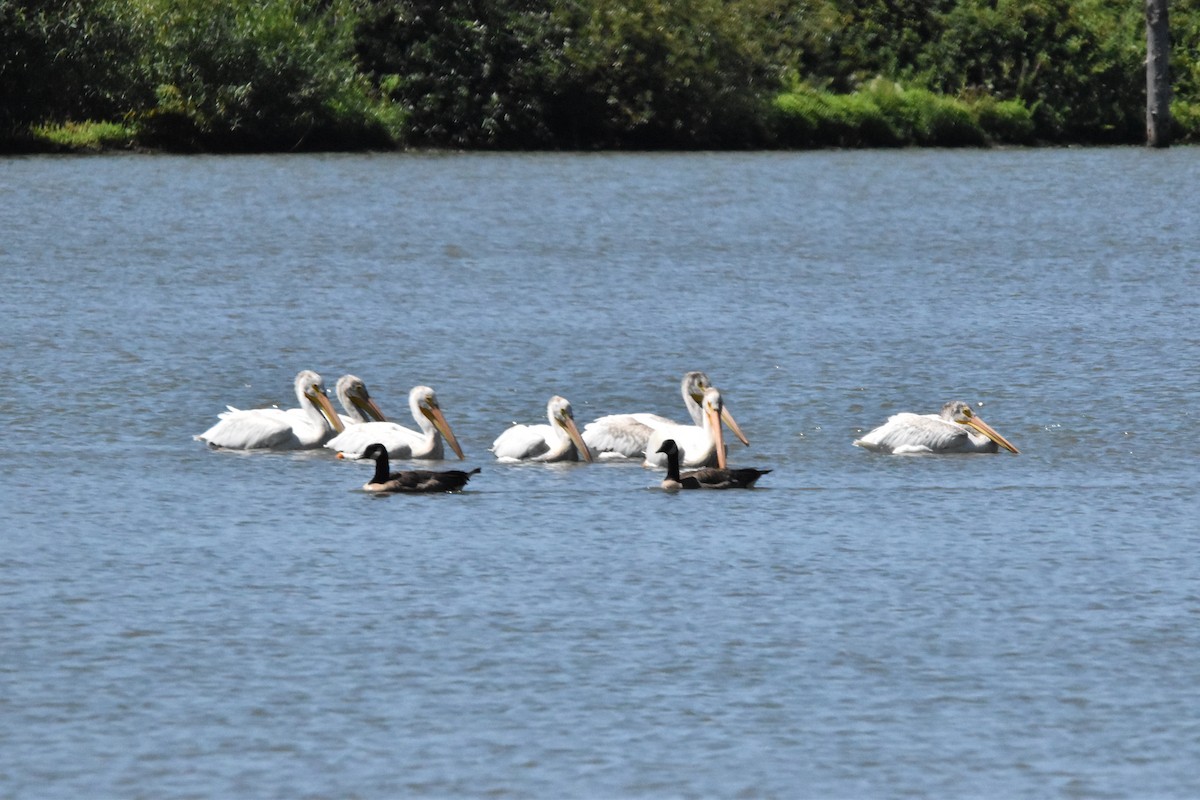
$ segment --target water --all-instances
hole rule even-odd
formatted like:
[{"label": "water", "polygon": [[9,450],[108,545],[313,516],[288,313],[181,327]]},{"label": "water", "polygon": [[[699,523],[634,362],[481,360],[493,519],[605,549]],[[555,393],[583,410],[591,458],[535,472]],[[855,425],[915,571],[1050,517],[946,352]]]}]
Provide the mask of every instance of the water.
[{"label": "water", "polygon": [[[20,158],[0,161],[0,351],[8,378],[0,472],[0,797],[410,797],[1195,797],[1200,787],[1200,530],[1194,431],[1200,370],[1195,150],[1171,149],[765,154]],[[361,375],[387,413],[404,420],[407,388],[431,384],[479,476],[461,496],[375,498],[358,491],[369,470],[317,454],[213,453],[191,439],[226,405],[292,404],[291,379],[301,369]],[[663,495],[656,474],[633,464],[497,465],[486,449],[511,421],[538,422],[552,393],[569,397],[579,419],[639,409],[682,416],[677,382],[688,369],[706,369],[753,443],[732,462],[774,469],[754,492]],[[889,459],[850,446],[855,437],[899,410],[930,411],[961,397],[1022,450],[1021,455]]]}]

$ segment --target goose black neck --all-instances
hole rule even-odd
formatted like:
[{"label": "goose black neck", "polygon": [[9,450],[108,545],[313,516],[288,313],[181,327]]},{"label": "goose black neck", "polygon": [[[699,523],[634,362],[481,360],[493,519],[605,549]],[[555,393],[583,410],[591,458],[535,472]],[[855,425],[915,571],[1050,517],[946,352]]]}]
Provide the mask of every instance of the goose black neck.
[{"label": "goose black neck", "polygon": [[390,472],[390,468],[389,457],[387,451],[381,449],[375,457],[375,473],[372,483],[384,483],[389,480]]},{"label": "goose black neck", "polygon": [[667,479],[671,481],[679,482],[680,478],[680,469],[679,452],[676,446],[667,449],[665,454],[667,459]]}]

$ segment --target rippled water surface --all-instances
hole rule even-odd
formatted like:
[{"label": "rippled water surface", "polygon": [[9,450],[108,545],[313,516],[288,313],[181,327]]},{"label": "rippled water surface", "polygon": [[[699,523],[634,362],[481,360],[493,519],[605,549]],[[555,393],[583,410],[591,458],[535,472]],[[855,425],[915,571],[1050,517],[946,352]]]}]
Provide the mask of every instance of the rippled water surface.
[{"label": "rippled water surface", "polygon": [[[785,154],[31,158],[0,160],[0,356],[7,376],[0,495],[0,797],[611,797],[1196,797],[1200,792],[1200,530],[1194,433],[1200,381],[1200,153],[1179,149]],[[357,490],[370,471],[327,454],[251,455],[210,451],[193,439],[227,405],[292,404],[292,377],[302,368],[364,377],[385,412],[404,420],[409,387],[431,384],[478,475],[463,495],[375,498]],[[620,410],[683,415],[677,382],[690,369],[706,370],[752,441],[732,462],[774,469],[754,492],[662,494],[658,474],[631,464],[497,465],[486,448],[509,423],[539,421],[551,394],[568,396],[580,421]],[[849,443],[897,410],[932,411],[961,397],[1022,450],[1020,455],[886,458]]]}]

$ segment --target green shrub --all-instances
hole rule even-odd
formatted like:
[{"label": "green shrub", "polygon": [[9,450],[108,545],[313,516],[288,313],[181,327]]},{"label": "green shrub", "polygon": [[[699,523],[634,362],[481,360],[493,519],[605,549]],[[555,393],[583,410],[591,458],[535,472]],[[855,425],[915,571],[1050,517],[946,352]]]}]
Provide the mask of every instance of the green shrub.
[{"label": "green shrub", "polygon": [[936,94],[924,89],[915,89],[904,92],[905,101],[913,111],[911,118],[915,120],[914,133],[917,144],[946,147],[979,146],[986,143],[986,138],[964,102],[956,99]]},{"label": "green shrub", "polygon": [[493,0],[484,4],[471,0],[355,0],[354,49],[361,68],[382,97],[403,115],[408,142],[423,146],[492,148],[550,146],[555,142],[547,129],[546,97],[554,88],[553,61],[561,53],[566,35],[551,18],[549,0]]},{"label": "green shrub", "polygon": [[823,115],[821,98],[814,92],[793,91],[776,96],[772,102],[772,119],[773,137],[778,144],[785,147],[797,147],[808,148],[815,147],[822,143],[818,141],[818,120]]},{"label": "green shrub", "polygon": [[835,94],[804,87],[798,87],[789,92],[778,95],[772,102],[772,128],[775,144],[786,147],[888,147],[908,144],[907,137],[895,119],[877,103],[873,92],[858,92],[851,94]]},{"label": "green shrub", "polygon": [[1171,103],[1172,127],[1172,138],[1176,141],[1182,143],[1200,143],[1200,103],[1189,102],[1182,100],[1176,100]]},{"label": "green shrub", "polygon": [[959,0],[942,17],[943,30],[923,51],[927,87],[938,93],[955,96],[978,93],[1009,100],[1020,100],[1030,111],[1037,137],[1048,140],[1114,142],[1135,140],[1142,135],[1140,121],[1144,95],[1144,24],[1141,5],[1097,0]]},{"label": "green shrub", "polygon": [[159,33],[150,72],[160,78],[154,106],[142,118],[146,139],[161,146],[185,149],[252,150],[327,149],[333,147],[389,146],[395,123],[356,68],[351,52],[353,41],[349,6],[345,3],[297,0],[242,0],[214,5],[204,0],[145,0],[149,20]]},{"label": "green shrub", "polygon": [[556,3],[554,17],[568,36],[553,69],[558,79],[550,96],[553,129],[558,137],[587,135],[586,145],[618,145],[649,148],[678,147],[746,147],[762,143],[763,96],[776,90],[779,75],[761,45],[769,29],[771,3],[729,3],[724,0],[626,0],[622,3],[596,2]]},{"label": "green shrub", "polygon": [[894,130],[908,144],[951,147],[964,146],[980,146],[987,143],[987,139],[970,105],[964,101],[935,94],[923,88],[906,88],[886,80],[876,78],[867,89],[874,101],[888,117]]},{"label": "green shrub", "polygon": [[798,89],[791,92],[777,96],[772,103],[773,130],[776,143],[786,147],[851,147],[896,145],[900,143],[878,106],[867,96],[861,94],[849,95],[838,95],[806,89]]},{"label": "green shrub", "polygon": [[856,145],[867,147],[888,147],[906,144],[895,122],[878,103],[874,94],[869,92],[856,92],[843,98],[842,104],[844,109],[842,117],[857,128]]},{"label": "green shrub", "polygon": [[148,97],[137,60],[145,45],[135,11],[126,0],[40,0],[0,0],[0,141],[26,136],[31,125],[87,119],[117,119]]},{"label": "green shrub", "polygon": [[[909,145],[953,147],[998,144],[1032,144],[1036,128],[1034,113],[1019,100],[999,100],[986,94],[965,99],[950,98],[921,88],[905,88],[894,82],[877,78],[857,92],[841,95],[798,86],[775,97],[771,107],[771,119],[776,145],[786,147],[879,147]],[[1188,108],[1177,103],[1182,110],[1180,119],[1187,119]]]},{"label": "green shrub", "polygon": [[119,123],[86,121],[88,122],[39,125],[31,127],[31,133],[35,140],[46,143],[53,149],[82,150],[127,149],[133,146],[135,139],[135,129],[131,126]]},{"label": "green shrub", "polygon": [[987,137],[993,142],[1007,144],[1028,144],[1034,141],[1034,120],[1029,110],[1020,100],[1009,100],[999,101],[989,95],[976,100],[972,107],[979,126]]}]

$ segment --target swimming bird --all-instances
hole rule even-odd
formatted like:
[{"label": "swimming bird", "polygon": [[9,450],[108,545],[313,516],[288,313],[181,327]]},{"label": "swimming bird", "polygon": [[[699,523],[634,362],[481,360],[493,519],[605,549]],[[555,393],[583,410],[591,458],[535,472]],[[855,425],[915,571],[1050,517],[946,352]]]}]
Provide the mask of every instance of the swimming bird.
[{"label": "swimming bird", "polygon": [[[601,458],[630,458],[643,457],[646,453],[648,441],[654,430],[680,425],[672,419],[652,413],[637,412],[602,416],[586,424],[581,435],[588,447]],[[681,382],[681,394],[689,416],[695,426],[702,426],[702,412],[700,404],[705,390],[711,386],[708,376],[702,371],[692,371],[685,374]],[[749,445],[748,440],[728,410],[722,407],[722,420],[744,444]]]},{"label": "swimming bird", "polygon": [[372,421],[385,421],[385,417],[370,395],[364,382],[356,376],[347,374],[340,377],[335,387],[335,394],[346,413],[339,415],[345,427]]},{"label": "swimming bird", "polygon": [[1018,449],[976,415],[968,404],[962,401],[950,401],[943,406],[939,414],[920,415],[913,413],[900,413],[892,416],[883,424],[852,443],[874,452],[896,454],[996,453],[1002,447],[1014,453],[1019,453]]},{"label": "swimming bird", "polygon": [[289,450],[317,448],[343,428],[343,424],[326,395],[320,376],[313,371],[303,370],[296,376],[294,387],[300,408],[290,409],[269,408],[241,410],[232,407],[219,415],[219,422],[194,438],[216,448],[243,450]]},{"label": "swimming bird", "polygon": [[365,491],[376,493],[426,493],[453,492],[461,490],[473,475],[480,472],[480,467],[469,471],[459,470],[433,471],[429,470],[415,470],[395,472],[389,472],[389,459],[387,450],[382,443],[372,443],[364,450],[363,457],[375,460],[375,469],[373,478],[362,487]]},{"label": "swimming bird", "polygon": [[547,462],[584,460],[590,462],[594,459],[577,428],[570,402],[561,396],[553,396],[547,404],[548,425],[515,425],[506,430],[495,440],[491,449],[497,459],[505,461],[518,461],[523,460]]},{"label": "swimming bird", "polygon": [[342,458],[362,458],[368,444],[377,442],[383,444],[391,458],[406,459],[439,460],[444,458],[443,437],[460,460],[465,456],[441,409],[433,389],[427,386],[416,386],[409,392],[409,408],[414,419],[420,428],[420,432],[409,429],[391,421],[369,421],[356,425],[347,426],[345,431],[326,443],[325,447],[337,451]]},{"label": "swimming bird", "polygon": [[674,491],[692,489],[723,489],[752,488],[758,479],[772,471],[752,468],[725,469],[708,467],[680,474],[680,456],[678,448],[674,440],[668,439],[661,444],[657,451],[665,455],[667,462],[667,476],[661,483],[663,490]]},{"label": "swimming bird", "polygon": [[726,454],[721,425],[723,402],[720,392],[713,386],[704,391],[701,407],[701,425],[686,425],[676,424],[655,429],[648,439],[643,467],[664,467],[668,461],[660,449],[665,440],[675,440],[683,466],[692,467],[715,466],[722,469],[726,468]]}]

